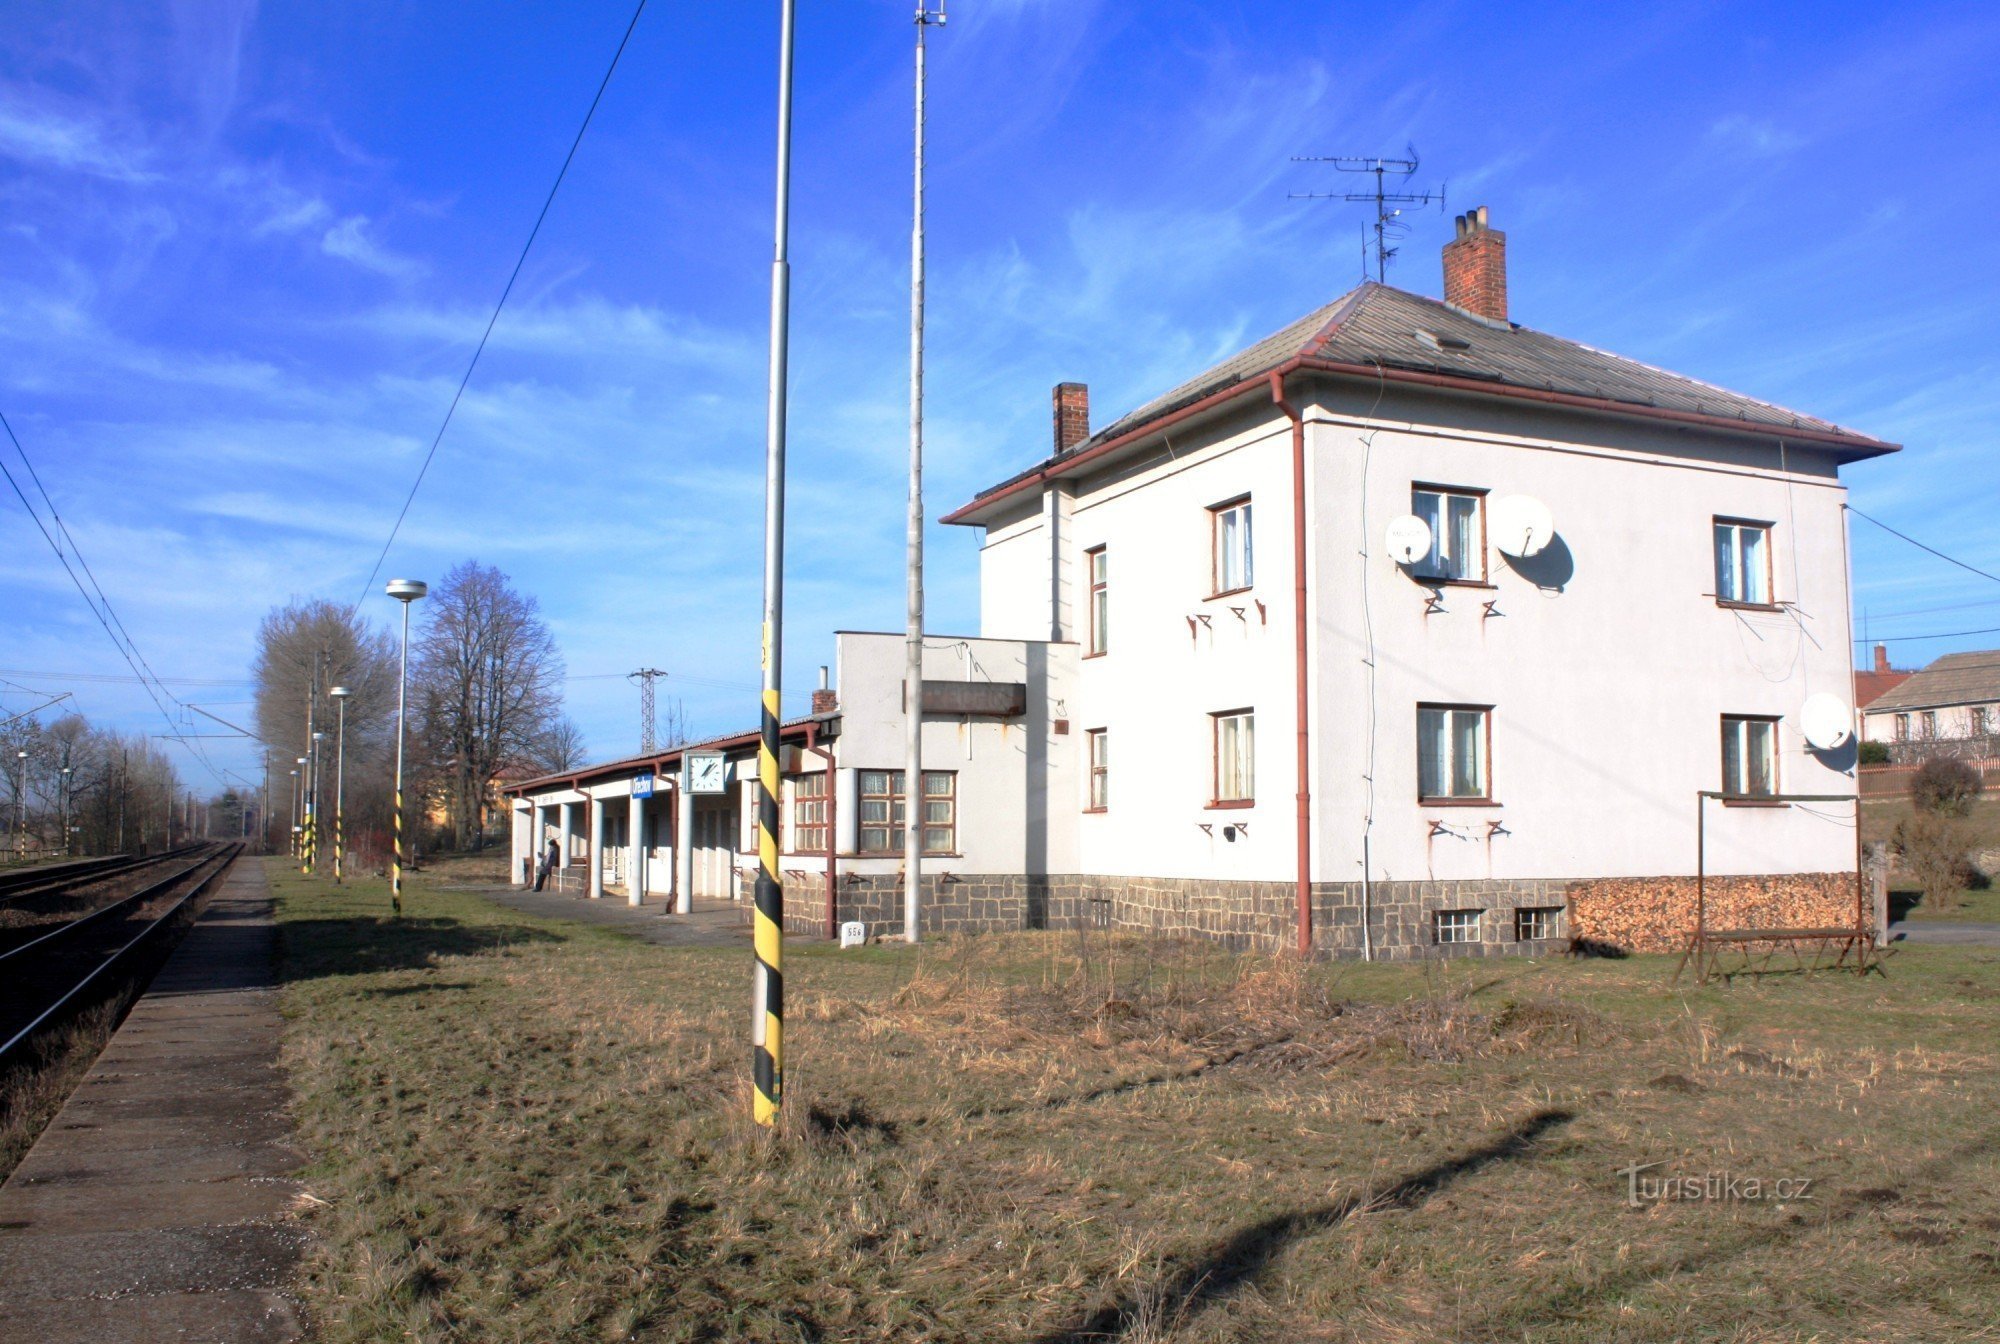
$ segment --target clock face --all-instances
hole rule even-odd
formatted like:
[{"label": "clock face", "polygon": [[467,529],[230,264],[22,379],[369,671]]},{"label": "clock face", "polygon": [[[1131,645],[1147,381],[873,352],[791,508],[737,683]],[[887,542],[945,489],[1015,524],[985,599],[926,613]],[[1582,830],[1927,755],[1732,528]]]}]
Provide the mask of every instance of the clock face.
[{"label": "clock face", "polygon": [[689,792],[721,793],[726,791],[726,761],[720,753],[706,754],[689,754],[686,760]]}]

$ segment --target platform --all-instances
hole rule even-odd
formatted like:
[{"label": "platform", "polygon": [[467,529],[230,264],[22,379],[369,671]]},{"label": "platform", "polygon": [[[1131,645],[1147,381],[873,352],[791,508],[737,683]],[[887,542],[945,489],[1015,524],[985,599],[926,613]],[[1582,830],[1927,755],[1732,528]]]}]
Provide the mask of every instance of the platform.
[{"label": "platform", "polygon": [[0,1340],[103,1344],[165,1340],[247,1344],[299,1339],[304,1331],[288,1290],[306,1236],[290,1214],[301,1187],[289,1177],[302,1165],[285,1113],[286,1089],[278,1063],[281,1023],[277,1000],[275,935],[269,893],[258,862],[240,859],[90,1071],[0,1193]]}]

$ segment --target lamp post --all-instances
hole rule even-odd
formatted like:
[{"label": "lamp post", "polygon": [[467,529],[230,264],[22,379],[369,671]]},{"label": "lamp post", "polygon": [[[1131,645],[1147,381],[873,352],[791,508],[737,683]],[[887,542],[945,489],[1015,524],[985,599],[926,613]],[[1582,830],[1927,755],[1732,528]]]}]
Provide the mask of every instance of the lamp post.
[{"label": "lamp post", "polygon": [[17,859],[25,860],[26,854],[25,819],[25,799],[27,787],[27,774],[28,754],[27,750],[18,750],[17,755],[19,763],[19,782],[17,788],[17,840],[16,847]]},{"label": "lamp post", "polygon": [[311,744],[309,748],[309,768],[310,784],[308,794],[306,852],[305,872],[312,873],[316,868],[321,840],[321,774],[323,758],[323,743],[327,734],[323,731],[314,731],[311,735]]},{"label": "lamp post", "polygon": [[352,693],[349,687],[336,685],[330,688],[329,695],[335,700],[337,708],[336,759],[336,790],[334,828],[334,878],[336,885],[344,881],[344,737],[345,701]]},{"label": "lamp post", "polygon": [[59,806],[61,855],[64,859],[70,856],[70,842],[68,814],[69,790],[71,767],[65,766],[61,768],[59,784]]},{"label": "lamp post", "polygon": [[427,595],[427,584],[421,580],[391,579],[386,586],[387,595],[402,603],[402,632],[398,695],[396,749],[393,802],[393,848],[391,882],[392,916],[400,916],[404,854],[403,849],[404,822],[403,787],[409,624],[410,605]]},{"label": "lamp post", "polygon": [[312,802],[308,756],[300,756],[294,759],[298,768],[293,772],[298,776],[298,838],[295,844],[295,855],[301,862],[303,872],[309,872],[312,817]]},{"label": "lamp post", "polygon": [[[295,858],[299,850],[301,830],[298,820],[299,808],[299,783],[300,769],[294,768],[289,772],[292,780],[291,817],[290,821],[291,841],[291,852]],[[303,765],[303,758],[299,758],[299,764]]]}]

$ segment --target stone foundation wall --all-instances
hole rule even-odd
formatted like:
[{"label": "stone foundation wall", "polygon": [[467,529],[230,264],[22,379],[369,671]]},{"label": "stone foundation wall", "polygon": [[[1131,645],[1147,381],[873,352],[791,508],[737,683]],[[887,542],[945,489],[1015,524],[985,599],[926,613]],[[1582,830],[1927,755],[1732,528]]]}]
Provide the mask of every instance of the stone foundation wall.
[{"label": "stone foundation wall", "polygon": [[[1696,925],[1696,878],[1688,877],[1577,880],[1568,884],[1571,934],[1580,945],[1616,951],[1650,953],[1683,951]],[[1855,875],[1849,871],[1788,875],[1710,877],[1706,884],[1706,924],[1712,930],[1757,928],[1853,926],[1856,918]]]},{"label": "stone foundation wall", "polygon": [[[1295,945],[1296,894],[1292,883],[1087,875],[1024,875],[925,875],[922,893],[924,933],[1093,928],[1209,939],[1244,950],[1285,950]],[[1374,953],[1380,959],[1532,953],[1565,948],[1568,933],[1562,880],[1375,882],[1369,892]],[[1321,883],[1312,888],[1314,947],[1323,954],[1358,957],[1363,951],[1361,885]],[[837,902],[837,921],[860,920],[872,936],[899,933],[902,927],[902,882],[897,875],[844,874]],[[813,882],[787,885],[786,928],[797,935],[825,934],[825,887]],[[1436,914],[1454,909],[1480,912],[1472,941],[1440,944],[1436,940]],[[1533,942],[1517,939],[1516,910],[1533,907],[1553,912],[1555,936]]]}]

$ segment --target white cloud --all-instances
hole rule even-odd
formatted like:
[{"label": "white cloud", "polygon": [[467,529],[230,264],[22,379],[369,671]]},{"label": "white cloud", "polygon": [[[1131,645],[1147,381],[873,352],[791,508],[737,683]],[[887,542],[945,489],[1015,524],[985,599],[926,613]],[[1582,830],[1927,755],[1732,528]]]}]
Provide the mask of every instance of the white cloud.
[{"label": "white cloud", "polygon": [[32,109],[12,99],[0,103],[0,154],[37,165],[58,168],[125,183],[141,183],[154,180],[157,175],[141,168],[133,151],[112,144],[95,125],[46,110]]},{"label": "white cloud", "polygon": [[373,241],[366,232],[370,221],[366,215],[350,215],[326,231],[322,239],[321,248],[324,253],[350,262],[365,269],[399,280],[412,280],[422,277],[429,270],[422,262],[396,254]]}]

